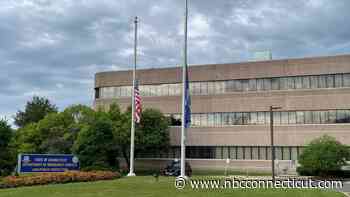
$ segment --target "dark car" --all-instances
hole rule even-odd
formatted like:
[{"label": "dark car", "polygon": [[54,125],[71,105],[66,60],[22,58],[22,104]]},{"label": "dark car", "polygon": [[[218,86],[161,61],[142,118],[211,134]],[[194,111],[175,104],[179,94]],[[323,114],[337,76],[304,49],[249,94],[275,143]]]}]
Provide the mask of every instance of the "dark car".
[{"label": "dark car", "polygon": [[[181,164],[179,160],[176,160],[169,162],[165,168],[162,172],[163,175],[170,176],[180,176],[181,172]],[[192,174],[192,170],[190,165],[187,161],[185,164],[185,172],[186,176],[191,176]]]}]

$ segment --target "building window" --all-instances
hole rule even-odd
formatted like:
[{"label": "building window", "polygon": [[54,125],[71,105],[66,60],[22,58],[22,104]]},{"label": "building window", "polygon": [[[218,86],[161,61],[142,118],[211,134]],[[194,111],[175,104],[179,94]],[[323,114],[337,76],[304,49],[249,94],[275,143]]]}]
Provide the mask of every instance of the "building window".
[{"label": "building window", "polygon": [[257,91],[263,91],[264,89],[264,79],[257,79]]},{"label": "building window", "polygon": [[248,84],[249,82],[249,91],[256,91],[257,89],[257,80],[255,79],[249,79]]},{"label": "building window", "polygon": [[305,89],[309,89],[311,87],[310,84],[310,76],[303,76],[302,79],[302,88]]},{"label": "building window", "polygon": [[335,77],[335,87],[343,87],[343,78],[342,74],[336,74]]},{"label": "building window", "polygon": [[274,90],[279,90],[280,88],[280,79],[278,78],[272,78],[271,81],[271,89]]},{"label": "building window", "polygon": [[265,112],[257,112],[258,116],[258,123],[261,124],[265,124]]},{"label": "building window", "polygon": [[294,111],[290,111],[288,115],[289,117],[288,125],[289,124],[296,124],[296,112]]},{"label": "building window", "polygon": [[273,113],[274,118],[273,116],[274,124],[278,124],[277,125],[281,124],[281,112],[276,112],[278,111],[274,112]]},{"label": "building window", "polygon": [[302,89],[303,87],[303,77],[295,77],[295,88],[298,89]]},{"label": "building window", "polygon": [[234,80],[234,91],[242,91],[242,85],[241,80]]},{"label": "building window", "polygon": [[318,88],[318,76],[310,76],[310,86],[313,90],[314,89]]},{"label": "building window", "polygon": [[343,83],[344,87],[350,87],[350,73],[346,74],[343,74]]},{"label": "building window", "polygon": [[257,112],[250,112],[249,115],[250,115],[249,119],[249,123],[247,124],[252,124],[253,125],[257,124],[258,120],[257,116]]},{"label": "building window", "polygon": [[281,112],[281,124],[288,124],[289,120],[288,116],[288,112]]},{"label": "building window", "polygon": [[235,84],[233,80],[229,81],[225,81],[225,92],[233,92],[235,88]]},{"label": "building window", "polygon": [[303,111],[299,111],[297,112],[296,113],[296,120],[297,124],[304,124],[305,123],[304,120],[304,112]]},{"label": "building window", "polygon": [[241,80],[242,87],[242,91],[249,91],[249,80]]},{"label": "building window", "polygon": [[326,87],[329,88],[334,88],[335,86],[335,75],[327,75],[326,82]]},{"label": "building window", "polygon": [[327,86],[327,76],[325,75],[320,75],[319,77],[318,75],[319,81],[318,88],[326,88]]}]

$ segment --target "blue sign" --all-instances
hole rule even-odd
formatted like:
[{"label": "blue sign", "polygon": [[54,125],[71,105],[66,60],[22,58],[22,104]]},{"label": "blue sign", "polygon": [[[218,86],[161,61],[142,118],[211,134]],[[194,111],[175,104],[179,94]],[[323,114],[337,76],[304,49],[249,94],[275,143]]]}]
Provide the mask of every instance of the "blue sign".
[{"label": "blue sign", "polygon": [[19,154],[18,157],[18,173],[47,172],[62,172],[70,170],[79,170],[79,161],[77,157],[73,155],[59,154]]}]

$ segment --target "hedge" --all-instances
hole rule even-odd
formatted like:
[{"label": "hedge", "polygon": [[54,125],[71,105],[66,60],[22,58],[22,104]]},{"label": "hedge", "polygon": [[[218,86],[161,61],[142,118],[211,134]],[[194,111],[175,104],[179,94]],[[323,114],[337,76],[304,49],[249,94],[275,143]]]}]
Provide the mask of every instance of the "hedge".
[{"label": "hedge", "polygon": [[110,180],[122,177],[118,172],[104,171],[87,172],[73,171],[66,171],[68,172],[48,173],[35,174],[28,176],[10,176],[3,178],[0,184],[0,188],[9,188],[25,186],[41,185],[52,184],[64,183],[79,182],[85,182],[103,180]]}]

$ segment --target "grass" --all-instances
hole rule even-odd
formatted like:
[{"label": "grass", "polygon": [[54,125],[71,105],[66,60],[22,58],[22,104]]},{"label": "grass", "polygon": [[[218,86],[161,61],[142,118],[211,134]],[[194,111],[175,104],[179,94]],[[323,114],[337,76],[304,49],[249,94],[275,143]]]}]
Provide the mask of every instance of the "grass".
[{"label": "grass", "polygon": [[178,190],[174,188],[174,177],[160,177],[158,182],[151,176],[138,176],[136,177],[125,177],[120,179],[109,181],[104,181],[84,183],[78,183],[62,184],[42,186],[26,187],[11,189],[6,189],[0,190],[0,197],[51,197],[131,197],[139,196],[152,197],[161,197],[165,196],[170,197],[194,197],[205,196],[224,197],[228,196],[243,197],[252,197],[256,196],[263,197],[325,197],[343,197],[343,194],[328,190],[294,189],[283,190],[281,189],[260,189],[248,190],[239,189],[205,190],[193,190],[187,187],[185,190]]}]

